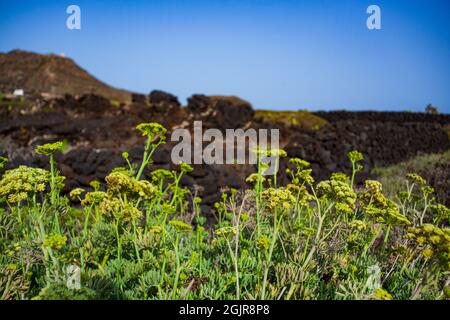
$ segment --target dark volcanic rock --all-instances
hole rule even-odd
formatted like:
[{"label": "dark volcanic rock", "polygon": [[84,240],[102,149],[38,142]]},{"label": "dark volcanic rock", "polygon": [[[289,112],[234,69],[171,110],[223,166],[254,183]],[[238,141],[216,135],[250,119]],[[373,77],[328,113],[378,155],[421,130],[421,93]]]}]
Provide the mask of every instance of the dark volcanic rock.
[{"label": "dark volcanic rock", "polygon": [[188,100],[187,110],[192,114],[194,120],[200,120],[204,121],[206,127],[212,127],[222,129],[231,129],[242,128],[253,119],[254,111],[250,105],[245,103],[239,104],[234,103],[228,99],[211,99],[210,97],[203,95],[192,95]]},{"label": "dark volcanic rock", "polygon": [[145,104],[147,101],[147,97],[145,95],[141,94],[132,93],[131,98],[132,103]]},{"label": "dark volcanic rock", "polygon": [[164,104],[181,106],[180,105],[180,104],[177,97],[169,93],[167,93],[163,91],[157,90],[153,90],[149,95],[149,100],[152,105]]},{"label": "dark volcanic rock", "polygon": [[196,115],[200,116],[204,113],[208,113],[208,114],[212,112],[211,108],[212,106],[212,101],[209,97],[205,95],[196,94],[194,95],[193,95],[187,99],[188,103],[187,107],[188,111]]},{"label": "dark volcanic rock", "polygon": [[364,111],[355,112],[345,111],[328,111],[330,112],[321,111],[313,113],[330,122],[344,121],[348,120],[360,122],[360,121],[367,122],[394,122],[398,123],[413,122],[429,122],[443,124],[450,123],[450,114],[435,114],[425,113],[403,112],[386,112]]},{"label": "dark volcanic rock", "polygon": [[100,114],[106,112],[110,110],[112,106],[109,100],[101,96],[100,96],[93,94],[88,94],[81,96],[78,100],[78,102],[77,107],[81,109],[82,111],[86,111]]},{"label": "dark volcanic rock", "polygon": [[154,111],[162,114],[169,115],[176,112],[180,109],[181,105],[178,100],[174,95],[158,90],[153,90],[149,95],[149,101],[151,106]]},{"label": "dark volcanic rock", "polygon": [[220,127],[225,129],[232,128],[240,128],[245,127],[246,124],[253,119],[254,114],[254,110],[248,105],[234,105],[230,102],[225,100],[218,100],[215,105],[215,113],[214,117],[216,122]]}]

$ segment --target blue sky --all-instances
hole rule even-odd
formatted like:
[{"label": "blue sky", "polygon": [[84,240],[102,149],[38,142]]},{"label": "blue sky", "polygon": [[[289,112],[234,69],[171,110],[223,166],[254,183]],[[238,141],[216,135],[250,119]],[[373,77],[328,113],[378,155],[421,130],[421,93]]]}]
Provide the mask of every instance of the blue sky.
[{"label": "blue sky", "polygon": [[[313,0],[308,1],[266,0],[224,0],[104,1],[68,1],[0,0],[0,51],[5,52],[16,48],[45,53],[64,53],[98,78],[114,86],[144,93],[158,88],[177,95],[182,102],[193,93],[237,95],[252,102],[255,108],[328,110],[333,109],[361,110],[365,109],[422,111],[431,102],[445,112],[450,113],[450,1],[442,0],[351,1]],[[371,3],[381,7],[382,30],[367,30],[366,25],[366,9]],[[67,30],[66,25],[66,7],[71,4],[80,5],[82,30]]]}]

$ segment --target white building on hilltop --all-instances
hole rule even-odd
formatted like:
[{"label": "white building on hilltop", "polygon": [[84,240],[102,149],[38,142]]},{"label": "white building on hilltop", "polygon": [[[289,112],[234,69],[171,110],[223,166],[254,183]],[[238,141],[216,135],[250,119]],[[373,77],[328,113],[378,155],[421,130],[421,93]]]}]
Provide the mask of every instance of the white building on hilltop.
[{"label": "white building on hilltop", "polygon": [[13,93],[13,95],[17,97],[21,97],[24,96],[24,90],[22,89],[15,89]]}]

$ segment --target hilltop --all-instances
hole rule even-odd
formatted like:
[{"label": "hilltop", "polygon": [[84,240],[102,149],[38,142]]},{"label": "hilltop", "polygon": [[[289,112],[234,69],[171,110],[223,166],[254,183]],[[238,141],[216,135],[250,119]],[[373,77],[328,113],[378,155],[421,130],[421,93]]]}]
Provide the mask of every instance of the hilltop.
[{"label": "hilltop", "polygon": [[15,89],[19,88],[24,89],[26,93],[47,93],[58,96],[66,94],[79,95],[94,93],[105,97],[111,100],[116,100],[124,102],[131,100],[131,93],[127,91],[114,88],[102,82],[91,75],[85,70],[78,65],[71,59],[61,55],[49,54],[41,54],[19,50],[14,50],[7,53],[0,53],[0,92],[11,92]]}]

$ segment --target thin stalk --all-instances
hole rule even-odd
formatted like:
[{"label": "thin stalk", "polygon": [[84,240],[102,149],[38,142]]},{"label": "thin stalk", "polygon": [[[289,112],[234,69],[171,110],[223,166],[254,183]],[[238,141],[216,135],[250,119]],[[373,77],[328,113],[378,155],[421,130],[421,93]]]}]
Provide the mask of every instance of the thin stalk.
[{"label": "thin stalk", "polygon": [[179,233],[177,233],[175,245],[176,265],[176,271],[173,288],[172,289],[172,300],[175,300],[178,283],[179,277],[181,271],[179,255],[179,237],[180,239]]},{"label": "thin stalk", "polygon": [[265,294],[266,290],[268,273],[271,262],[273,252],[278,235],[278,233],[279,227],[281,223],[282,218],[281,216],[278,220],[277,214],[278,210],[275,210],[274,219],[274,231],[272,235],[271,245],[269,251],[269,252],[266,257],[266,265],[263,278],[263,285],[262,289],[261,298],[263,301],[265,298]]}]

